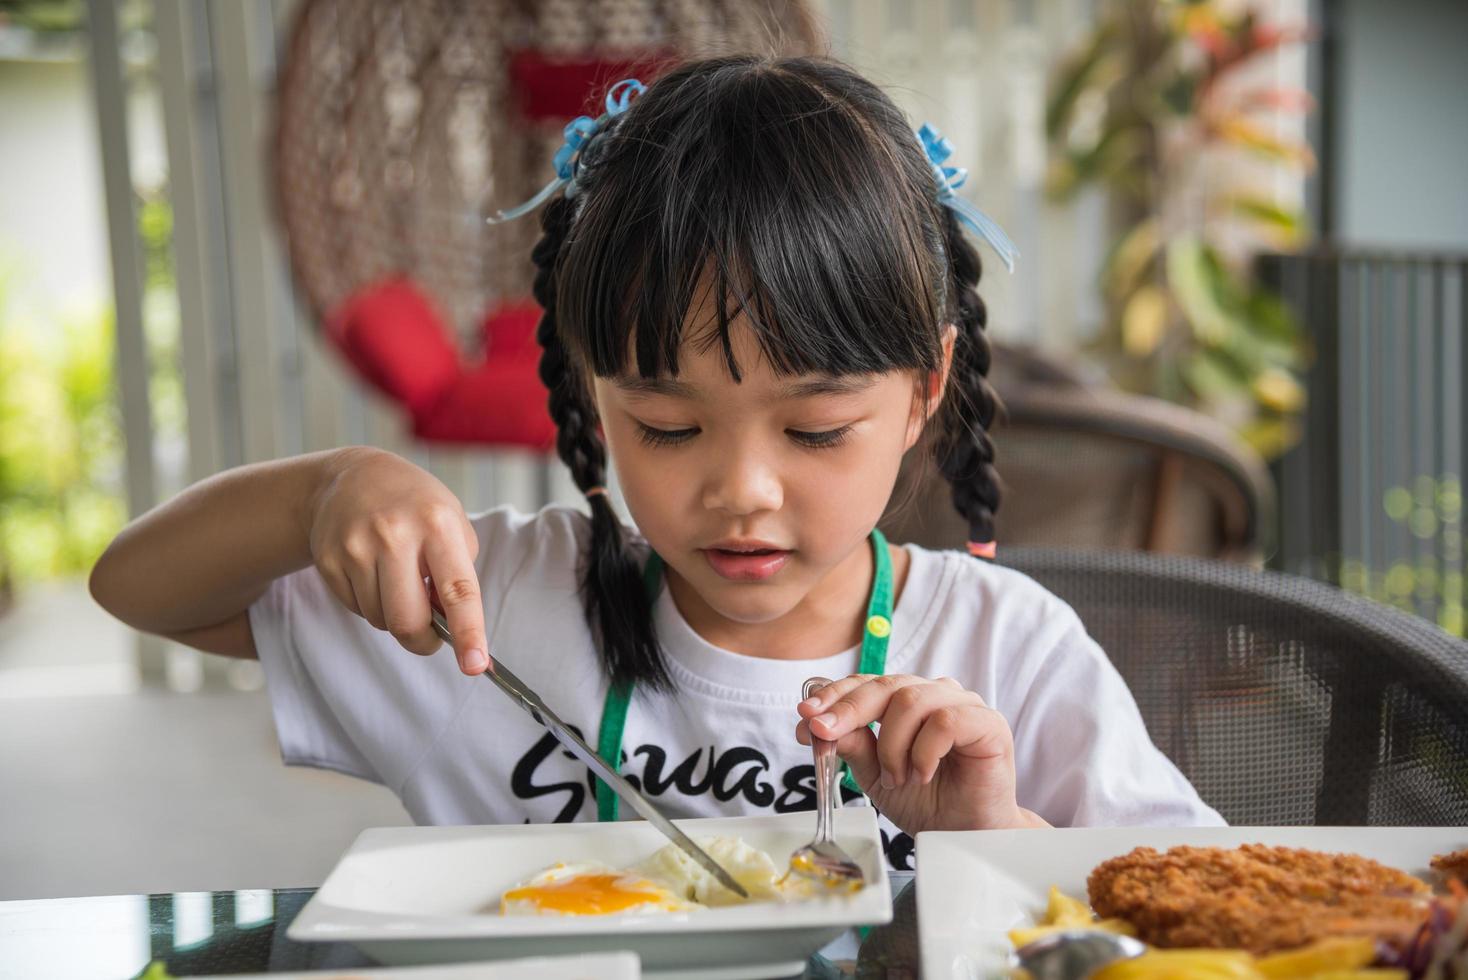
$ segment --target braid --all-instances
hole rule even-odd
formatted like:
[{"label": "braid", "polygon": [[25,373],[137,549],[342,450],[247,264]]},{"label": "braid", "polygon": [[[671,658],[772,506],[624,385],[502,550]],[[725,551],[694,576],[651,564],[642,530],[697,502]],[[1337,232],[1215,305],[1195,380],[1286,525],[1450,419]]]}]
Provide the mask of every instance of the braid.
[{"label": "braid", "polygon": [[[600,643],[603,662],[613,684],[644,683],[665,691],[672,687],[655,635],[651,607],[644,590],[641,568],[627,548],[623,528],[605,492],[587,496],[591,512],[591,539],[580,585],[587,619]],[[568,355],[557,328],[556,312],[558,259],[575,215],[575,202],[559,196],[546,205],[542,217],[543,235],[531,253],[536,269],[532,293],[544,311],[536,334],[543,351],[538,372],[549,393],[549,413],[557,428],[557,450],[583,494],[605,483],[607,453],[596,431],[596,417],[586,384]]]},{"label": "braid", "polygon": [[995,449],[987,431],[1003,409],[986,376],[991,364],[991,351],[986,333],[987,310],[976,289],[981,275],[981,263],[975,247],[967,240],[953,211],[941,207],[944,239],[951,274],[950,285],[956,308],[956,337],[949,382],[952,395],[948,431],[937,447],[938,467],[951,486],[954,507],[968,523],[971,551],[975,544],[992,546],[995,539],[994,517],[1001,497],[1000,481],[994,466]]}]

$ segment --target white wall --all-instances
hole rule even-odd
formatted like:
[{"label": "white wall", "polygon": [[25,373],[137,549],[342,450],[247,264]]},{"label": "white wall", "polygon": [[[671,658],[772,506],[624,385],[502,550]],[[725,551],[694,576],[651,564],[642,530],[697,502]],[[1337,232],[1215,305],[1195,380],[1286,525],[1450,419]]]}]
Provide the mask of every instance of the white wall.
[{"label": "white wall", "polygon": [[1341,0],[1339,34],[1337,237],[1344,242],[1369,246],[1462,250],[1468,247],[1468,61],[1462,53],[1468,38],[1468,4],[1458,0]]},{"label": "white wall", "polygon": [[[112,303],[106,220],[97,129],[86,63],[80,60],[0,60],[0,273],[8,298],[41,324],[56,314],[105,308]],[[129,126],[135,183],[147,186],[161,185],[167,172],[157,94],[146,90],[130,97]]]},{"label": "white wall", "polygon": [[95,121],[89,95],[85,64],[77,62],[0,62],[0,267],[18,279],[6,284],[12,297],[30,304],[59,304],[93,309],[111,302],[104,205]]}]

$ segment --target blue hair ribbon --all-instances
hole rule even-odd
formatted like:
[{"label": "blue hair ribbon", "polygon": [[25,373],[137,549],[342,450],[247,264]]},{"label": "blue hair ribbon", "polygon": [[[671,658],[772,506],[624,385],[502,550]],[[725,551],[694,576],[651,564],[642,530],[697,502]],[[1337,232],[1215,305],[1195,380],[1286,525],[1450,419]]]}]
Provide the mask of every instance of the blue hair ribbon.
[{"label": "blue hair ribbon", "polygon": [[967,171],[962,168],[943,166],[944,162],[953,152],[953,145],[931,124],[926,123],[918,130],[917,135],[931,163],[939,186],[938,202],[955,212],[959,219],[988,243],[1011,273],[1019,253],[1015,245],[999,225],[975,205],[954,193],[966,181]]},{"label": "blue hair ribbon", "polygon": [[556,176],[530,199],[508,210],[502,210],[485,220],[490,224],[497,224],[516,219],[534,210],[564,187],[568,198],[575,196],[575,158],[591,139],[613,118],[622,114],[629,108],[632,97],[644,91],[646,86],[634,77],[618,82],[609,89],[605,98],[605,113],[594,120],[587,116],[577,117],[567,124],[563,132],[564,141],[552,160]]}]

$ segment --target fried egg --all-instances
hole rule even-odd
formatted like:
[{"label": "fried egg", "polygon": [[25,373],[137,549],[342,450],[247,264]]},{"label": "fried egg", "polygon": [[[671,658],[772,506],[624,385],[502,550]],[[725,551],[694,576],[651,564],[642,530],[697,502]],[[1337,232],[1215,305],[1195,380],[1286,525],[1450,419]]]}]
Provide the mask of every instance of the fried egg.
[{"label": "fried egg", "polygon": [[666,914],[755,902],[788,902],[813,897],[815,893],[809,880],[783,873],[768,854],[735,836],[699,839],[698,844],[743,886],[750,896],[744,900],[721,885],[713,875],[675,845],[667,845],[642,862],[622,870],[599,862],[561,863],[539,873],[505,892],[500,900],[500,914],[582,916],[630,914]]},{"label": "fried egg", "polygon": [[637,872],[618,870],[597,862],[561,863],[539,873],[504,893],[501,899],[501,915],[541,915],[590,916],[624,914],[659,914],[684,911],[697,906],[681,899],[669,888]]}]

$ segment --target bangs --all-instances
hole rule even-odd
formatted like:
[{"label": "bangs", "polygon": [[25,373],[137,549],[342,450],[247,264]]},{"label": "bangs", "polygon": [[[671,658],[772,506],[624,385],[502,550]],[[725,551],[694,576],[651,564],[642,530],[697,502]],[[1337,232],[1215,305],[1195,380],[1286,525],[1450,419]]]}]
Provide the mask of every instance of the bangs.
[{"label": "bangs", "polygon": [[904,118],[874,86],[817,60],[802,62],[798,73],[754,58],[734,58],[693,73],[676,70],[656,81],[588,155],[576,217],[558,260],[557,327],[565,344],[596,376],[676,376],[684,343],[699,351],[720,348],[734,380],[742,378],[729,333],[736,321],[748,327],[772,370],[784,375],[823,374],[837,376],[907,369],[935,370],[941,362],[941,329],[948,316],[943,286],[946,264],[929,166]]}]

